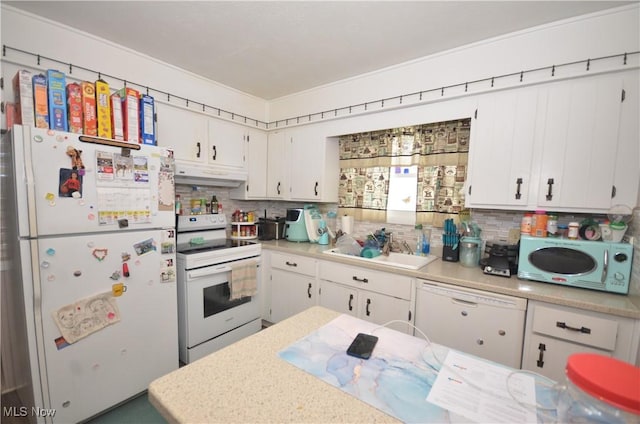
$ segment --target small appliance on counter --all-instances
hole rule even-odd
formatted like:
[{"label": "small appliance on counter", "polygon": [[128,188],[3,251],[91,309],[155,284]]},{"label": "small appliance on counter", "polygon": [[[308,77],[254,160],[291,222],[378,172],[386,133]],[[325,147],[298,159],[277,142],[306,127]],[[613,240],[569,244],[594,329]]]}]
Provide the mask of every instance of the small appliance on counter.
[{"label": "small appliance on counter", "polygon": [[298,242],[308,242],[309,239],[305,222],[304,209],[302,208],[293,208],[287,209],[286,214],[284,236],[287,241]]},{"label": "small appliance on counter", "polygon": [[259,240],[267,241],[268,240],[282,240],[285,236],[285,230],[286,226],[284,217],[280,217],[268,218],[266,216],[263,218],[259,218],[259,224],[260,228],[259,235]]},{"label": "small appliance on counter", "polygon": [[518,273],[518,258],[519,246],[516,244],[509,244],[505,242],[493,241],[486,241],[485,252],[486,256],[480,259],[480,265],[484,273],[492,275],[501,276],[508,278]]}]

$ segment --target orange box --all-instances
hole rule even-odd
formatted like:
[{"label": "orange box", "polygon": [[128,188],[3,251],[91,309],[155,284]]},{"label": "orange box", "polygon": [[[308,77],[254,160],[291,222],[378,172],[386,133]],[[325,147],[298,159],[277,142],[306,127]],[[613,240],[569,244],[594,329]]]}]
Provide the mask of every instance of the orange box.
[{"label": "orange box", "polygon": [[98,136],[111,139],[112,137],[111,117],[110,96],[110,92],[108,83],[102,80],[97,80],[95,83],[96,99],[96,112],[98,132]]},{"label": "orange box", "polygon": [[122,141],[124,140],[123,125],[123,116],[121,98],[117,92],[111,95],[111,111],[113,139]]},{"label": "orange box", "polygon": [[122,106],[124,129],[124,136],[125,140],[135,143],[140,143],[140,138],[139,133],[140,129],[139,122],[139,97],[140,95],[138,91],[131,88],[125,87],[118,91],[122,101]]},{"label": "orange box", "polygon": [[82,98],[82,86],[78,83],[71,83],[66,86],[68,119],[68,124],[69,132],[82,134],[83,130],[83,121]]},{"label": "orange box", "polygon": [[33,75],[33,92],[34,102],[35,124],[36,128],[49,128],[48,117],[48,104],[47,81],[45,74]]},{"label": "orange box", "polygon": [[85,135],[97,136],[96,102],[95,92],[95,88],[93,83],[85,81],[81,82],[82,94],[82,101],[83,123],[83,131]]}]

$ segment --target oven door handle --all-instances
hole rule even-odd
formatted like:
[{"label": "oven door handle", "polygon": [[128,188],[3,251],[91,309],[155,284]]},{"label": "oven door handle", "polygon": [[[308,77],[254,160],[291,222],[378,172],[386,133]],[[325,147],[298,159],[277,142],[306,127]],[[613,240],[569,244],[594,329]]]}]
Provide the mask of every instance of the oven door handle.
[{"label": "oven door handle", "polygon": [[208,267],[207,268],[188,271],[187,274],[188,279],[192,279],[199,278],[207,276],[215,275],[228,272],[231,272],[231,267],[224,265]]}]

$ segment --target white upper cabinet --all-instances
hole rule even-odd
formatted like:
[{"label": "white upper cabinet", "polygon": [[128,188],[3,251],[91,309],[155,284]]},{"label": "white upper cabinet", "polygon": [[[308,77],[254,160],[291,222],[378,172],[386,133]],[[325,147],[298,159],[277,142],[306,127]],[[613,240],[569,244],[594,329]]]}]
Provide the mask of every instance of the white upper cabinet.
[{"label": "white upper cabinet", "polygon": [[473,119],[465,203],[466,207],[524,210],[540,209],[559,212],[604,213],[613,205],[620,203],[632,207],[637,205],[640,176],[637,115],[638,111],[638,72],[628,72],[579,78],[485,95],[479,98],[477,119]]},{"label": "white upper cabinet", "polygon": [[179,107],[160,103],[156,104],[158,138],[158,145],[166,147],[173,147],[175,159],[205,166],[209,166],[232,170],[246,170],[245,153],[245,137],[248,130],[244,126],[210,117],[205,114]]},{"label": "white upper cabinet", "polygon": [[208,135],[207,118],[205,115],[197,113],[178,107],[161,103],[156,103],[157,125],[157,142],[159,146],[170,147],[174,149],[174,159],[203,164],[206,163],[206,155],[208,147],[207,140]]},{"label": "white upper cabinet", "polygon": [[293,129],[289,140],[291,171],[290,180],[290,200],[329,202],[338,202],[339,163],[338,142],[337,138],[327,139],[317,127],[301,127]]},{"label": "white upper cabinet", "polygon": [[537,86],[523,89],[510,90],[483,96],[479,100],[478,109],[471,126],[471,149],[467,181],[466,206],[476,208],[501,206],[519,208],[527,206],[532,182],[531,170],[539,92]]},{"label": "white upper cabinet", "polygon": [[214,118],[208,118],[208,150],[207,161],[210,165],[234,168],[239,169],[245,169],[245,147],[247,128],[241,125]]},{"label": "white upper cabinet", "polygon": [[266,189],[268,198],[273,199],[286,199],[288,196],[288,174],[289,168],[288,149],[285,148],[290,144],[287,141],[287,135],[284,129],[270,132],[268,136],[267,169],[267,185]]},{"label": "white upper cabinet", "polygon": [[233,199],[245,200],[258,199],[263,199],[267,197],[267,156],[268,148],[266,132],[258,129],[246,129],[244,137],[247,167],[248,173],[246,182],[239,185],[239,187],[230,191],[230,197]]},{"label": "white upper cabinet", "polygon": [[337,138],[328,138],[322,134],[321,129],[311,126],[302,126],[273,131],[268,134],[267,177],[267,198],[297,201],[338,202],[339,159]]},{"label": "white upper cabinet", "polygon": [[542,130],[542,156],[540,162],[540,184],[537,195],[537,206],[547,210],[582,211],[605,211],[610,207],[613,191],[621,107],[622,107],[622,77],[618,74],[577,79],[550,85],[546,88],[547,97]]}]

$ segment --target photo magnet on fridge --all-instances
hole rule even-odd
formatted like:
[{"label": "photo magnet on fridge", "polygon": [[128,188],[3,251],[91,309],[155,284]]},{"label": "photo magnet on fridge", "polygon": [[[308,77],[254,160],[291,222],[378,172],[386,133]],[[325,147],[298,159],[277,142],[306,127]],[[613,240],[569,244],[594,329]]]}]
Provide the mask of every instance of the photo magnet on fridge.
[{"label": "photo magnet on fridge", "polygon": [[82,198],[82,175],[80,175],[79,171],[73,169],[61,168],[59,174],[59,197],[63,197]]}]

